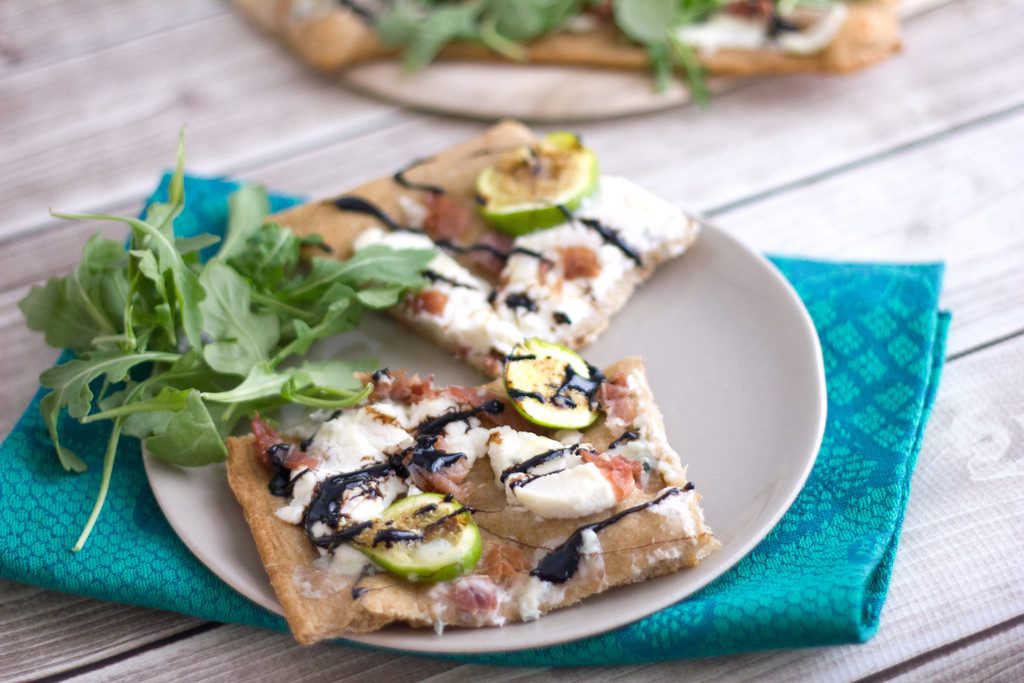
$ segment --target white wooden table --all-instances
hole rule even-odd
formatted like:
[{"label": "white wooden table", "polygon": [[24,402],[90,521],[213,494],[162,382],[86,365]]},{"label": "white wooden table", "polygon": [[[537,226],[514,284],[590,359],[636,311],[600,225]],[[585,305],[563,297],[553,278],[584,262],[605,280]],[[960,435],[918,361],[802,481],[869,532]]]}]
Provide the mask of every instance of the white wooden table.
[{"label": "white wooden table", "polygon": [[[0,580],[0,677],[234,679],[243,677],[340,679],[370,674],[375,680],[556,678],[560,680],[692,679],[1024,679],[1024,0],[956,0],[907,23],[905,54],[866,73],[840,79],[792,78],[757,81],[718,98],[707,113],[693,108],[579,127],[608,170],[631,177],[684,207],[702,213],[761,250],[844,259],[947,260],[944,304],[954,312],[947,367],[916,473],[890,594],[877,637],[866,645],[756,654],[624,669],[541,671],[467,666],[326,645],[300,651],[287,636],[55,593]],[[56,355],[25,327],[15,304],[33,283],[72,268],[88,235],[98,228],[115,235],[119,228],[55,222],[45,209],[134,212],[171,157],[178,125],[188,121],[189,168],[195,172],[237,175],[293,192],[322,196],[390,171],[412,156],[428,153],[480,130],[481,124],[420,115],[354,95],[308,72],[216,1],[1,0],[0,5],[0,309],[4,354],[0,370],[0,433],[5,434],[34,393],[37,375]]]}]

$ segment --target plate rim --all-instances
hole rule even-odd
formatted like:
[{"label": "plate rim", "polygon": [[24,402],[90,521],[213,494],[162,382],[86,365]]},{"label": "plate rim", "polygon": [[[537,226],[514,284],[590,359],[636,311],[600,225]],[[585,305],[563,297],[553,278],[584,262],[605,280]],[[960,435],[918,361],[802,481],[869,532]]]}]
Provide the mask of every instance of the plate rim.
[{"label": "plate rim", "polygon": [[[817,394],[817,423],[810,441],[799,450],[808,452],[799,475],[791,481],[781,504],[759,524],[744,542],[716,550],[715,554],[728,553],[718,569],[698,579],[684,591],[671,592],[667,597],[646,601],[643,613],[611,625],[583,626],[567,638],[551,637],[544,646],[574,642],[626,627],[691,596],[730,570],[757,546],[781,520],[804,487],[818,457],[827,421],[827,397],[823,355],[819,336],[807,308],[793,286],[770,260],[724,230],[700,218],[702,233],[709,232],[749,257],[753,257],[783,291],[789,304],[795,308],[802,333],[808,334],[814,354],[813,364],[815,372],[814,388]],[[351,642],[395,651],[431,654],[478,654],[522,651],[539,645],[522,645],[506,648],[484,647],[494,641],[482,637],[479,647],[475,645],[452,647],[441,637],[416,637],[401,643],[408,629],[420,635],[430,630],[405,627],[402,631],[387,629],[367,634],[355,634],[332,640],[341,643]],[[192,554],[220,579],[246,599],[282,617],[284,612],[276,598],[272,604],[251,595],[234,581],[224,577],[201,545],[197,544],[189,533],[180,529],[175,516],[165,513],[168,504],[159,486],[154,485],[154,472],[161,467],[177,467],[154,459],[143,444],[142,455],[147,481],[164,516],[175,533]],[[628,590],[629,586],[620,586],[616,590]]]}]

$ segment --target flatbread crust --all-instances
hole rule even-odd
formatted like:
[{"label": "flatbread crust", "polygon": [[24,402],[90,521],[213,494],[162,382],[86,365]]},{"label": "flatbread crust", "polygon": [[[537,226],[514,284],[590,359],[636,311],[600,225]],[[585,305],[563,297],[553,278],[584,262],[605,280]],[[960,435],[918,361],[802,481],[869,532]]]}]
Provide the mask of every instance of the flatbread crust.
[{"label": "flatbread crust", "polygon": [[[850,1],[846,21],[830,45],[820,52],[809,55],[793,55],[771,50],[723,50],[698,55],[703,65],[713,74],[743,76],[794,73],[849,73],[878,62],[901,50],[902,44],[900,25],[893,0]],[[316,69],[331,73],[359,63],[395,56],[396,52],[381,45],[372,29],[351,11],[331,3],[319,5],[292,0],[234,0],[235,5],[254,22],[280,39]],[[645,50],[627,39],[614,27],[605,26],[585,33],[557,33],[532,42],[525,46],[529,62],[621,69],[649,69],[649,60]],[[472,43],[453,43],[441,51],[441,58],[476,61],[508,61],[503,56],[483,46]]]},{"label": "flatbread crust", "polygon": [[[270,476],[260,463],[252,436],[228,439],[228,481],[242,507],[270,579],[295,638],[304,645],[330,638],[376,630],[394,621],[422,627],[440,622],[456,626],[483,626],[497,621],[512,622],[522,620],[523,614],[517,604],[500,604],[497,614],[482,622],[479,616],[454,609],[438,601],[435,586],[404,582],[384,573],[356,580],[331,572],[321,561],[300,527],[282,521],[273,514],[283,501],[270,495],[267,486]],[[703,521],[697,493],[688,497],[688,523],[698,530],[694,535],[682,534],[674,517],[645,510],[628,516],[598,533],[602,551],[598,556],[585,555],[575,576],[560,586],[546,583],[537,602],[537,613],[544,613],[578,602],[588,596],[618,586],[638,582],[693,566],[719,545]],[[648,485],[612,509],[588,517],[565,520],[543,520],[524,510],[506,507],[504,491],[496,486],[488,458],[479,459],[464,484],[460,501],[479,510],[475,515],[485,544],[517,542],[525,551],[530,566],[549,549],[564,541],[578,526],[605,518],[614,512],[653,499],[667,484],[685,481],[685,469],[665,439],[663,420],[649,388],[641,359],[632,356],[606,369],[606,375],[632,374],[631,397],[645,421],[645,428],[658,462],[665,463],[652,473]],[[584,439],[602,450],[619,434],[602,420],[584,433]],[[545,583],[524,575],[514,581]],[[360,590],[355,598],[352,589],[358,583]]]}]

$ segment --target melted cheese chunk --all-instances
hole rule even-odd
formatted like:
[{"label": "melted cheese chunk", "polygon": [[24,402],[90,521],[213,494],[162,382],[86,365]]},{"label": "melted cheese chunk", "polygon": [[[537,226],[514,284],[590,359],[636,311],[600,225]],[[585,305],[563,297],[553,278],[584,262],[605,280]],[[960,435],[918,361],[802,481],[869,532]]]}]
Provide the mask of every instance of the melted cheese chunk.
[{"label": "melted cheese chunk", "polygon": [[390,411],[381,405],[369,405],[354,411],[346,411],[321,425],[308,449],[310,454],[321,459],[324,463],[317,469],[322,471],[349,472],[386,460],[386,454],[396,452],[413,445],[414,441],[402,426],[401,419],[397,411]]},{"label": "melted cheese chunk", "polygon": [[[617,502],[614,489],[596,465],[584,462],[574,450],[559,442],[536,434],[516,431],[504,425],[494,431],[489,443],[488,452],[497,483],[505,487],[507,501],[520,505],[545,518],[571,518],[585,516],[613,506]],[[502,482],[501,477],[508,469],[540,454],[565,448],[563,453],[530,468],[528,472],[512,472]]]},{"label": "melted cheese chunk", "polygon": [[834,3],[826,8],[808,7],[798,8],[797,12],[805,15],[812,14],[815,19],[798,31],[784,31],[775,38],[769,36],[765,18],[748,18],[720,12],[704,22],[681,26],[676,32],[677,39],[698,49],[707,55],[725,49],[754,50],[777,48],[787,53],[805,55],[820,52],[830,45],[847,19],[848,8],[842,3]]}]

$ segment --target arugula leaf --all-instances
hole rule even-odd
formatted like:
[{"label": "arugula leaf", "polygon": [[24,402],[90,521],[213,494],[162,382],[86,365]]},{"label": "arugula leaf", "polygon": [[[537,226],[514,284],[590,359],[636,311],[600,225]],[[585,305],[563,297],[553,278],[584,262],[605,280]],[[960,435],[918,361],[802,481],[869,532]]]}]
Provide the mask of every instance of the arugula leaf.
[{"label": "arugula leaf", "polygon": [[243,376],[254,366],[269,360],[268,353],[276,344],[280,336],[279,324],[277,316],[253,314],[250,309],[250,290],[245,280],[233,269],[218,258],[207,263],[200,277],[200,282],[208,294],[201,304],[205,332],[214,340],[203,347],[204,357],[209,367],[218,372]]},{"label": "arugula leaf", "polygon": [[129,247],[96,236],[86,245],[81,262],[70,275],[33,288],[19,304],[30,328],[42,332],[48,344],[73,350],[74,358],[41,374],[40,383],[50,390],[39,406],[62,467],[80,473],[86,463],[61,443],[57,425],[63,410],[82,423],[112,421],[97,498],[74,549],[82,549],[102,510],[121,435],[144,438],[152,455],[180,465],[201,465],[226,458],[223,440],[241,419],[257,410],[266,413],[290,402],[314,407],[343,408],[359,402],[370,391],[354,378],[353,370],[377,366],[340,361],[308,362],[280,368],[285,359],[305,355],[318,340],[355,328],[366,310],[388,307],[424,284],[420,272],[433,256],[432,250],[395,251],[383,246],[365,250],[347,261],[316,259],[308,267],[300,261],[302,247],[323,243],[315,236],[300,238],[283,226],[265,222],[268,205],[264,189],[243,187],[229,199],[229,231],[218,256],[203,265],[200,252],[218,241],[213,235],[177,238],[172,227],[185,202],[183,145],[179,137],[178,162],[168,186],[168,201],[151,206],[144,219],[117,216],[53,213],[58,217],[125,222],[130,228]]},{"label": "arugula leaf", "polygon": [[246,251],[248,241],[262,226],[270,210],[270,204],[265,188],[257,185],[245,185],[229,196],[229,219],[225,238],[217,256],[226,261]]},{"label": "arugula leaf", "polygon": [[175,413],[167,423],[163,431],[149,436],[146,442],[146,447],[154,456],[171,463],[184,466],[199,466],[221,461],[227,457],[227,450],[218,430],[198,391],[194,390],[188,393],[185,408]]},{"label": "arugula leaf", "polygon": [[57,428],[57,420],[62,409],[66,407],[73,418],[83,418],[90,412],[93,398],[92,381],[103,378],[110,383],[121,382],[132,368],[142,363],[175,360],[178,355],[158,352],[127,354],[112,351],[104,352],[100,351],[73,359],[44,371],[39,378],[42,386],[53,390],[42,399],[40,406],[47,428],[53,441],[60,461],[65,470],[80,472],[86,469],[84,461],[60,443]]},{"label": "arugula leaf", "polygon": [[46,344],[59,348],[70,348],[83,351],[93,348],[93,340],[98,337],[118,333],[117,324],[123,310],[127,281],[123,268],[127,258],[120,243],[95,235],[86,243],[82,260],[71,275],[65,278],[51,279],[42,287],[34,286],[19,305],[30,329],[43,332]]}]

